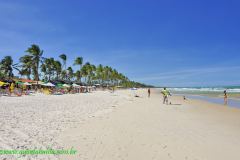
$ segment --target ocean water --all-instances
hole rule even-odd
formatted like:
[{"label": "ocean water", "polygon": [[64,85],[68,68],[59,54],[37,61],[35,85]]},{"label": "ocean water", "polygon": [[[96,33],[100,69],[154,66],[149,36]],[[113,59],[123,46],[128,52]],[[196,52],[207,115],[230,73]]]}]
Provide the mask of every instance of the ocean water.
[{"label": "ocean water", "polygon": [[[215,97],[202,96],[196,95],[187,95],[186,97],[191,99],[195,99],[207,101],[213,103],[220,104],[224,104],[224,100],[223,98]],[[237,99],[228,99],[228,106],[230,107],[239,108],[240,110],[240,98],[239,100]]]},{"label": "ocean water", "polygon": [[[229,96],[228,101],[228,106],[233,107],[240,108],[240,86],[224,86],[222,87],[187,87],[179,88],[181,87],[172,88],[168,88],[168,89],[172,94],[185,96],[188,98],[193,99],[197,99],[207,101],[213,103],[220,104],[224,104],[223,95],[224,90],[226,90]],[[159,88],[159,90],[162,90],[162,88]]]},{"label": "ocean water", "polygon": [[193,87],[177,88],[170,88],[168,89],[172,91],[173,92],[177,92],[194,93],[223,93],[224,90],[227,90],[228,93],[239,93],[240,95],[240,86],[227,86],[225,87]]}]

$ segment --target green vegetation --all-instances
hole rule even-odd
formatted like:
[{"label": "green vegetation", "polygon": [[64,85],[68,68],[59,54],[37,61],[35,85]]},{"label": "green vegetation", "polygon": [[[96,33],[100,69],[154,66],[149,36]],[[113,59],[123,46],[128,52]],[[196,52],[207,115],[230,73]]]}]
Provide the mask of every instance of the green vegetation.
[{"label": "green vegetation", "polygon": [[59,55],[60,61],[55,59],[51,57],[49,58],[43,57],[43,52],[38,45],[32,44],[26,51],[26,55],[19,58],[19,63],[14,64],[13,60],[11,56],[7,56],[3,58],[0,62],[0,79],[10,79],[14,77],[13,71],[16,70],[19,75],[23,78],[32,79],[36,81],[42,80],[43,81],[59,80],[64,81],[79,83],[83,82],[89,85],[98,84],[105,86],[120,86],[125,88],[130,87],[152,87],[141,83],[130,81],[124,74],[120,73],[115,69],[109,66],[105,66],[101,65],[96,66],[88,62],[84,63],[83,58],[79,56],[75,60],[73,65],[78,66],[78,69],[75,73],[71,66],[67,66],[67,60],[68,58],[66,54]]}]

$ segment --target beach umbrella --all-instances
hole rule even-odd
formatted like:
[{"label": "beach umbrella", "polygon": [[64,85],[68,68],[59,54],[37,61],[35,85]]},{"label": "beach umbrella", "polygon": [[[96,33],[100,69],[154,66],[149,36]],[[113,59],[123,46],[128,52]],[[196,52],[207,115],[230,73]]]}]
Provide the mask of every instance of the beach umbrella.
[{"label": "beach umbrella", "polygon": [[63,87],[67,87],[67,88],[71,86],[67,84],[63,84]]},{"label": "beach umbrella", "polygon": [[58,82],[56,86],[60,88],[64,87],[63,86],[63,84],[59,83]]},{"label": "beach umbrella", "polygon": [[131,88],[131,90],[137,90],[137,88]]},{"label": "beach umbrella", "polygon": [[55,85],[50,82],[49,83],[48,81],[47,86],[54,87]]},{"label": "beach umbrella", "polygon": [[80,85],[78,85],[74,83],[74,84],[71,85],[74,87],[80,87]]},{"label": "beach umbrella", "polygon": [[31,85],[33,85],[27,82],[26,82],[22,84],[29,86]]},{"label": "beach umbrella", "polygon": [[36,81],[28,79],[22,79],[24,78],[18,80],[25,83],[26,82],[30,83],[34,83]]},{"label": "beach umbrella", "polygon": [[49,82],[45,84],[41,84],[44,86],[53,87],[56,86],[50,82]]},{"label": "beach umbrella", "polygon": [[10,83],[16,82],[14,80],[10,79],[5,82]]},{"label": "beach umbrella", "polygon": [[31,84],[36,85],[40,85],[44,84],[44,82],[40,81],[35,81]]},{"label": "beach umbrella", "polygon": [[0,81],[0,86],[2,86],[6,83],[5,82]]},{"label": "beach umbrella", "polygon": [[24,82],[18,81],[15,83],[22,85],[23,83]]},{"label": "beach umbrella", "polygon": [[5,86],[10,84],[8,82],[4,82],[0,81],[0,86]]}]

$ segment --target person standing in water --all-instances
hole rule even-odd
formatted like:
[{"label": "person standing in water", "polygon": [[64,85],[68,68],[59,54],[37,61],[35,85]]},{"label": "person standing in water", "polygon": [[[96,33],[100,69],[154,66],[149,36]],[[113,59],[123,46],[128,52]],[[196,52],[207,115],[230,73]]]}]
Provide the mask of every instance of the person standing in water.
[{"label": "person standing in water", "polygon": [[165,87],[161,92],[163,95],[163,104],[167,104],[168,106],[168,97],[170,94],[170,93]]},{"label": "person standing in water", "polygon": [[224,91],[224,105],[227,105],[228,101],[227,91],[225,89]]}]

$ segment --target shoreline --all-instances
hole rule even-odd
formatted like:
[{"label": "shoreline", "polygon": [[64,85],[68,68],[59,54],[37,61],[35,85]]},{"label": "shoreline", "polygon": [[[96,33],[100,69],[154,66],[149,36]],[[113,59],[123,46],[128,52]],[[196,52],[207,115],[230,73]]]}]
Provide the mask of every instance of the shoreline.
[{"label": "shoreline", "polygon": [[[196,99],[206,101],[210,103],[219,104],[219,105],[223,104],[224,106],[224,97],[221,93],[217,92],[205,92],[207,93],[199,92],[186,92],[182,91],[182,92],[171,91],[171,89],[169,89],[172,94],[176,96],[186,96],[186,98],[191,99]],[[236,108],[240,108],[240,93],[228,93],[228,105],[225,106],[227,106]],[[160,93],[161,89],[157,88],[158,89],[155,89],[157,93]]]},{"label": "shoreline", "polygon": [[114,160],[118,160],[122,159],[127,160],[137,159],[141,160],[150,159],[177,159],[201,159],[210,160],[215,159],[224,160],[228,158],[236,160],[240,158],[238,150],[240,135],[240,109],[226,107],[222,105],[213,104],[199,100],[195,100],[183,101],[181,97],[175,96],[169,99],[173,105],[163,105],[162,100],[159,94],[153,93],[151,98],[147,98],[145,91],[137,91],[141,98],[133,98],[133,101],[117,107],[110,113],[91,119],[86,123],[76,128],[67,131],[61,134],[60,138],[65,147],[73,147],[80,152],[76,156],[64,156],[60,158],[74,160],[79,159]]},{"label": "shoreline", "polygon": [[[169,98],[173,105],[162,105],[162,94],[158,94],[156,90],[152,90],[151,98],[147,98],[147,89],[140,89],[136,91],[128,90],[117,90],[114,94],[107,91],[98,91],[86,94],[70,94],[58,96],[56,95],[43,95],[16,97],[1,97],[0,124],[1,124],[0,137],[0,149],[19,149],[46,148],[50,146],[54,149],[68,149],[72,147],[78,151],[76,155],[63,155],[59,156],[49,155],[32,155],[21,158],[40,159],[73,159],[71,160],[84,159],[114,160],[123,159],[172,159],[176,156],[184,158],[195,159],[204,156],[204,153],[196,150],[207,148],[211,150],[211,153],[207,153],[205,159],[215,159],[214,154],[218,151],[208,146],[217,145],[225,145],[232,151],[227,151],[223,157],[233,154],[235,157],[240,158],[235,150],[240,143],[237,139],[240,139],[240,130],[238,126],[240,125],[240,110],[235,108],[231,108],[221,105],[213,104],[199,100],[193,100],[183,101],[182,97],[174,96]],[[204,143],[212,142],[206,146],[200,141],[205,134],[205,136]],[[201,143],[202,148],[195,147],[195,143]],[[140,96],[138,98],[134,97],[135,93]],[[214,140],[219,137],[220,142]],[[8,155],[8,159],[15,158]],[[185,145],[185,149],[180,147]],[[1,154],[0,158],[5,158]],[[235,144],[230,146],[231,142]],[[189,140],[186,138],[193,137]],[[176,143],[173,139],[178,140]]]},{"label": "shoreline", "polygon": [[223,105],[229,107],[237,108],[240,109],[240,99],[234,98],[230,97],[232,98],[228,98],[228,104],[226,105],[224,105],[224,101],[223,97],[218,97],[206,95],[189,94],[174,94],[177,96],[186,96],[187,99],[195,99],[204,101],[215,104]]}]

